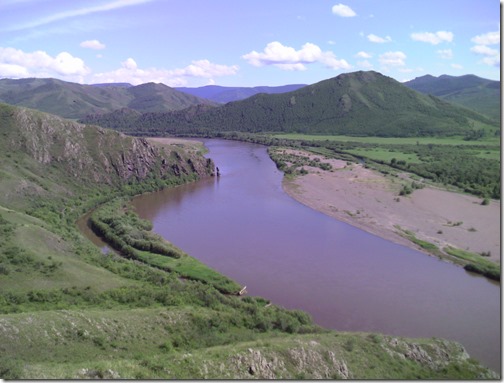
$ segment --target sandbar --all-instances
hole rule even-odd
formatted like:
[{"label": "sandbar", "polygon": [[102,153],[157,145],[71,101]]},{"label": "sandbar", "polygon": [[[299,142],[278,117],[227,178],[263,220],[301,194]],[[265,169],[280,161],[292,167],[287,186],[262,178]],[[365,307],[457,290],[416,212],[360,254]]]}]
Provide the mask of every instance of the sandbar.
[{"label": "sandbar", "polygon": [[286,149],[292,154],[318,158],[322,161],[331,164],[332,170],[328,171],[315,167],[303,166],[309,173],[291,178],[284,177],[283,186],[285,192],[301,203],[334,218],[391,241],[425,252],[422,248],[400,235],[398,228],[412,232],[417,238],[434,244],[441,249],[448,246],[480,254],[490,252],[490,260],[500,264],[500,201],[493,200],[487,205],[481,205],[482,199],[474,196],[449,191],[429,185],[406,196],[399,196],[402,185],[408,182],[409,174],[400,174],[396,177],[386,176],[362,165],[325,157],[301,150]]}]

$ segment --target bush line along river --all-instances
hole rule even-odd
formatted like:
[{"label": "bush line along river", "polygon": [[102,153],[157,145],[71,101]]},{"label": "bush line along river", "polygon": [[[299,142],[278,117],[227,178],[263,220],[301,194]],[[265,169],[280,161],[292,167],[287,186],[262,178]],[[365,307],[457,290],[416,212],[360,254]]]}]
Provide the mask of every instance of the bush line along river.
[{"label": "bush line along river", "polygon": [[204,180],[170,189],[135,197],[132,202],[140,217],[152,221],[155,231],[190,255],[247,287],[248,294],[262,296],[281,306],[306,310],[317,324],[340,331],[368,331],[408,337],[438,337],[458,341],[467,349],[470,355],[496,371],[500,371],[500,285],[485,278],[468,273],[461,268],[400,245],[388,241],[326,216],[295,201],[282,190],[282,174],[270,159],[264,146],[234,141],[206,140],[208,154],[220,169],[221,177]]}]

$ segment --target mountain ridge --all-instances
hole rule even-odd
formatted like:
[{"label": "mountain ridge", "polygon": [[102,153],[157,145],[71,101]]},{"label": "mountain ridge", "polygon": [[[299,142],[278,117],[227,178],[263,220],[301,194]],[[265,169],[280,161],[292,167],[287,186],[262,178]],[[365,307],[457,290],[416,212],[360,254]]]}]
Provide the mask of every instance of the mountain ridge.
[{"label": "mountain ridge", "polygon": [[122,108],[127,107],[144,112],[155,111],[161,112],[182,109],[194,104],[201,104],[218,105],[211,101],[203,99],[178,91],[163,84],[148,83],[130,87],[121,85],[99,86],[73,83],[51,78],[30,78],[21,80],[0,79],[0,101],[8,104],[36,109],[66,118],[76,119],[81,118],[90,113],[106,113]]},{"label": "mountain ridge", "polygon": [[467,108],[488,116],[496,121],[500,120],[501,113],[500,96],[500,81],[489,80],[470,74],[459,76],[453,76],[444,74],[438,77],[427,75],[418,77],[403,84],[412,89],[425,94],[430,94],[444,99],[453,103],[461,105]]},{"label": "mountain ridge", "polygon": [[[476,125],[493,129],[498,127],[493,121],[475,112],[448,102],[434,96],[422,94],[411,89],[391,78],[374,71],[346,73],[290,92],[278,94],[267,94],[261,93],[240,101],[231,102],[219,107],[195,107],[171,112],[144,114],[135,121],[114,120],[110,114],[88,116],[81,121],[137,134],[166,134],[205,133],[221,131],[272,132],[292,132],[312,134],[332,134],[386,136],[417,136],[462,134]],[[137,131],[124,129],[126,123]]]}]

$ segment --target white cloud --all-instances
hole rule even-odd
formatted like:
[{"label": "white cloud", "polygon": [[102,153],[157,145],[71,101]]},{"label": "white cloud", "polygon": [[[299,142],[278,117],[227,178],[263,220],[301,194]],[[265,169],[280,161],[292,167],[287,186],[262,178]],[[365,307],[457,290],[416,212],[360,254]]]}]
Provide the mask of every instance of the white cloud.
[{"label": "white cloud", "polygon": [[133,58],[129,58],[121,63],[121,67],[113,71],[94,74],[91,82],[95,83],[104,82],[128,82],[134,85],[150,82],[154,82],[163,83],[170,86],[180,86],[187,85],[187,78],[205,78],[214,81],[213,78],[223,76],[232,75],[236,74],[239,68],[235,65],[229,66],[211,63],[209,60],[196,60],[184,68],[174,69],[163,69],[153,68],[141,69]]},{"label": "white cloud", "polygon": [[372,55],[366,52],[362,51],[361,51],[356,54],[356,57],[366,59],[368,59],[372,57]]},{"label": "white cloud", "polygon": [[443,31],[439,31],[434,33],[429,32],[413,33],[410,36],[412,40],[417,41],[426,42],[431,44],[436,45],[443,42],[449,42],[453,41],[454,36],[452,32]]},{"label": "white cloud", "polygon": [[379,56],[379,60],[380,64],[386,67],[391,66],[405,66],[405,60],[407,56],[402,52],[401,51],[398,51],[394,52],[387,52]]},{"label": "white cloud", "polygon": [[490,66],[499,67],[500,65],[500,58],[497,54],[496,56],[491,56],[485,57],[480,61],[483,63]]},{"label": "white cloud", "polygon": [[451,67],[455,69],[459,69],[457,70],[463,69],[463,66],[462,65],[453,63],[452,65],[451,63]]},{"label": "white cloud", "polygon": [[88,40],[80,43],[80,46],[84,48],[87,48],[96,50],[100,50],[105,49],[106,45],[102,43],[97,40]]},{"label": "white cloud", "polygon": [[437,53],[439,54],[442,59],[452,59],[453,57],[453,53],[451,49],[446,49],[444,50],[438,50]]},{"label": "white cloud", "polygon": [[342,4],[337,4],[332,7],[332,13],[341,17],[354,17],[357,15],[349,6]]},{"label": "white cloud", "polygon": [[488,56],[494,56],[499,54],[498,50],[494,49],[491,48],[485,45],[477,45],[473,47],[472,46],[471,51],[477,54]]},{"label": "white cloud", "polygon": [[480,45],[492,45],[499,44],[500,42],[500,31],[497,31],[493,32],[488,32],[488,33],[476,36],[470,40],[473,42]]},{"label": "white cloud", "polygon": [[25,67],[16,64],[12,64],[0,63],[0,78],[24,78],[29,77],[29,73]]},{"label": "white cloud", "polygon": [[280,42],[275,41],[267,44],[263,52],[253,51],[242,56],[242,58],[246,60],[253,66],[260,67],[267,65],[272,65],[284,70],[306,70],[305,64],[309,64],[317,62],[321,63],[332,69],[347,69],[351,67],[344,59],[337,59],[333,52],[328,51],[324,52],[316,45],[311,43],[304,44],[300,50],[295,50],[294,48],[282,45]]},{"label": "white cloud", "polygon": [[485,45],[477,45],[473,47],[472,46],[471,51],[479,55],[480,55],[484,56],[482,60],[480,62],[487,65],[492,66],[496,66],[496,67],[500,66],[500,54],[498,50],[489,47]]},{"label": "white cloud", "polygon": [[494,45],[500,43],[500,30],[495,32],[489,32],[485,34],[479,35],[471,39],[471,41],[477,44],[471,48],[471,51],[479,55],[484,56],[480,63],[491,66],[500,67],[500,54],[499,50],[488,47],[488,45]]},{"label": "white cloud", "polygon": [[6,48],[0,47],[0,77],[60,77],[72,81],[82,81],[82,77],[90,73],[90,69],[87,67],[82,59],[73,56],[67,52],[62,52],[53,57],[43,51],[37,51],[29,53],[13,48]]},{"label": "white cloud", "polygon": [[391,42],[392,40],[390,36],[386,36],[385,38],[380,37],[374,34],[369,34],[368,36],[367,34],[367,38],[370,42],[377,43],[384,43]]},{"label": "white cloud", "polygon": [[28,53],[12,48],[0,48],[0,78],[52,77],[74,82],[86,83],[117,82],[128,82],[136,85],[148,82],[160,82],[171,86],[186,85],[188,78],[204,78],[213,81],[214,77],[233,75],[238,72],[239,67],[235,65],[229,66],[212,63],[208,60],[196,60],[186,67],[177,69],[140,68],[133,58],[129,58],[122,62],[118,69],[107,72],[93,74],[82,59],[73,56],[67,52],[62,52],[53,57],[42,51]]}]

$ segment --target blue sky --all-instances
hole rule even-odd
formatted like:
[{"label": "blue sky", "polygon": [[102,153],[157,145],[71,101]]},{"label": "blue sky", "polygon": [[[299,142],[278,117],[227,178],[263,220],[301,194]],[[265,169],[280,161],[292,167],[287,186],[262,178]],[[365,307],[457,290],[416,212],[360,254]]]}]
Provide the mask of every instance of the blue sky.
[{"label": "blue sky", "polygon": [[201,86],[211,84],[234,86],[280,85],[297,83],[310,84],[348,72],[363,70],[375,70],[402,82],[426,74],[436,75],[447,74],[457,76],[471,73],[489,79],[500,80],[500,4],[498,0],[74,0],[1,0],[0,5],[0,78],[51,77],[80,83],[127,82],[137,84],[154,81],[171,86]]}]

